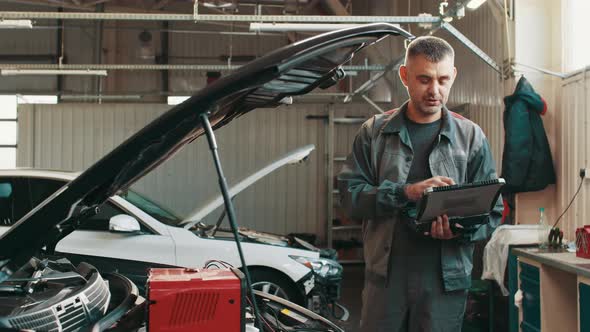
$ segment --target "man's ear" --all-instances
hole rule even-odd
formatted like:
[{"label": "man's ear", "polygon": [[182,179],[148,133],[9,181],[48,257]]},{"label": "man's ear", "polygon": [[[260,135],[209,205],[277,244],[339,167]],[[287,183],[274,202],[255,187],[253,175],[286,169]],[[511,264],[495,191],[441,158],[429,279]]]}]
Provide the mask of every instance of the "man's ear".
[{"label": "man's ear", "polygon": [[399,75],[402,82],[407,88],[408,84],[408,79],[407,75],[408,75],[407,71],[407,67],[405,65],[401,65],[399,68]]},{"label": "man's ear", "polygon": [[458,72],[456,67],[454,67],[454,74],[453,81],[456,79]]}]

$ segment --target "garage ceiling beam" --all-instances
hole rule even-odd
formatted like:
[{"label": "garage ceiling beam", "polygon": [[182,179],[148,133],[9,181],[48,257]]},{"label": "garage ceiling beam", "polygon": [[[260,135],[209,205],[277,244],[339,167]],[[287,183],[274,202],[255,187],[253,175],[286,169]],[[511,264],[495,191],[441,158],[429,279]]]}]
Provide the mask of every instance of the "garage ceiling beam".
[{"label": "garage ceiling beam", "polygon": [[[348,9],[340,0],[326,0],[321,2],[321,6],[330,13],[334,15],[346,17],[350,17],[349,7]],[[369,48],[366,52],[368,59],[373,63],[383,63],[389,61],[389,58],[387,58],[380,52],[378,48]],[[387,76],[387,72],[383,72],[380,77],[384,77],[389,90],[393,94],[394,81]],[[346,103],[348,98],[349,97],[345,98]],[[375,85],[375,81],[371,87]],[[439,22],[441,22],[439,18]]]},{"label": "garage ceiling beam", "polygon": [[472,52],[477,56],[481,58],[483,61],[500,74],[502,74],[502,70],[494,60],[482,50],[472,42],[464,35],[458,30],[449,23],[443,23],[442,28],[449,32],[452,35]]},{"label": "garage ceiling beam", "polygon": [[345,97],[344,102],[348,102],[355,96],[360,95],[364,96],[372,87],[376,85],[377,82],[389,72],[395,72],[404,61],[405,59],[405,54],[392,61],[385,67],[383,71],[373,76],[368,80],[356,89],[353,93],[349,94]]},{"label": "garage ceiling beam", "polygon": [[[187,64],[156,64],[152,65],[140,64],[58,64],[0,64],[0,70],[22,70],[26,69],[71,70],[186,70],[209,71],[230,71],[238,69],[242,65],[209,65]],[[387,67],[383,65],[357,65],[355,66],[343,66],[344,71],[382,71]]]},{"label": "garage ceiling beam", "polygon": [[190,14],[143,13],[108,13],[52,12],[32,12],[10,11],[2,11],[0,14],[0,19],[53,19],[76,20],[115,20],[138,21],[208,21],[231,22],[262,22],[301,23],[305,22],[314,23],[376,23],[380,22],[391,23],[439,23],[441,18],[435,17],[407,16],[332,16],[310,15],[237,15],[203,14],[196,15]]}]

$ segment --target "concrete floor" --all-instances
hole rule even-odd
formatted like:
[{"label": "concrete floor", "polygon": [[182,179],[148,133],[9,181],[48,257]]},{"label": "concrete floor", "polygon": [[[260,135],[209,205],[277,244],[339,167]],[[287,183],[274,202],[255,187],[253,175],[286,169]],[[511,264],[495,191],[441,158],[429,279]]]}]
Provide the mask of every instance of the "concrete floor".
[{"label": "concrete floor", "polygon": [[[360,324],[362,300],[361,299],[361,294],[363,290],[365,264],[345,264],[344,267],[340,300],[340,304],[346,307],[350,313],[350,317],[347,322],[336,321],[335,323],[347,332],[360,332],[359,324]],[[508,331],[508,298],[501,295],[498,286],[494,287],[495,298],[494,302],[495,309],[494,320],[495,327],[494,331]],[[488,324],[487,315],[488,311],[487,302],[487,297],[484,299],[476,297],[471,297],[471,301],[478,300],[477,306],[482,306],[484,307],[478,308],[480,312],[484,313],[486,317],[478,317],[476,314],[472,320],[467,320],[463,327],[463,332],[488,332]]]},{"label": "concrete floor", "polygon": [[[362,302],[361,297],[364,281],[364,264],[346,264],[344,267],[340,303],[346,307],[350,313],[350,319],[346,322],[334,322],[347,332],[360,332],[359,328]],[[500,294],[496,286],[496,295],[495,324],[496,326],[495,331],[508,331],[507,323],[508,299]],[[463,332],[487,332],[487,317],[468,322],[463,326]],[[487,314],[488,308],[483,306],[480,311]],[[480,300],[480,305],[485,304],[487,300]]]},{"label": "concrete floor", "polygon": [[341,292],[341,304],[345,306],[350,312],[350,319],[346,322],[337,322],[337,325],[341,326],[346,332],[356,332],[360,331],[359,327],[362,302],[361,297],[364,281],[364,264],[344,264],[343,278]]}]

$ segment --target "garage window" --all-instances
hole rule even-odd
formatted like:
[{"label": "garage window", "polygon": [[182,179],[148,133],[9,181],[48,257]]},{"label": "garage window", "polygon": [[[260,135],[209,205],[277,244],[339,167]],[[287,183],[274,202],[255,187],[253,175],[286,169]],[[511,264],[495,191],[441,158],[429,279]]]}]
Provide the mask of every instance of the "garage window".
[{"label": "garage window", "polygon": [[16,167],[17,132],[17,104],[57,104],[57,96],[47,95],[0,95],[0,169],[12,168]]},{"label": "garage window", "polygon": [[14,168],[16,165],[17,129],[17,97],[14,95],[0,95],[0,168]]}]

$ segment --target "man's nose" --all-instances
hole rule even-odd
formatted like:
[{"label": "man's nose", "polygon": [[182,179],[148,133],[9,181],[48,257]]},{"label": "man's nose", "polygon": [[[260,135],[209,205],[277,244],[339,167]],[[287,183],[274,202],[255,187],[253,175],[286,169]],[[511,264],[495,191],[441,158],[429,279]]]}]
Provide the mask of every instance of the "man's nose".
[{"label": "man's nose", "polygon": [[437,95],[439,90],[439,86],[438,82],[434,81],[429,84],[427,92],[431,95]]}]

